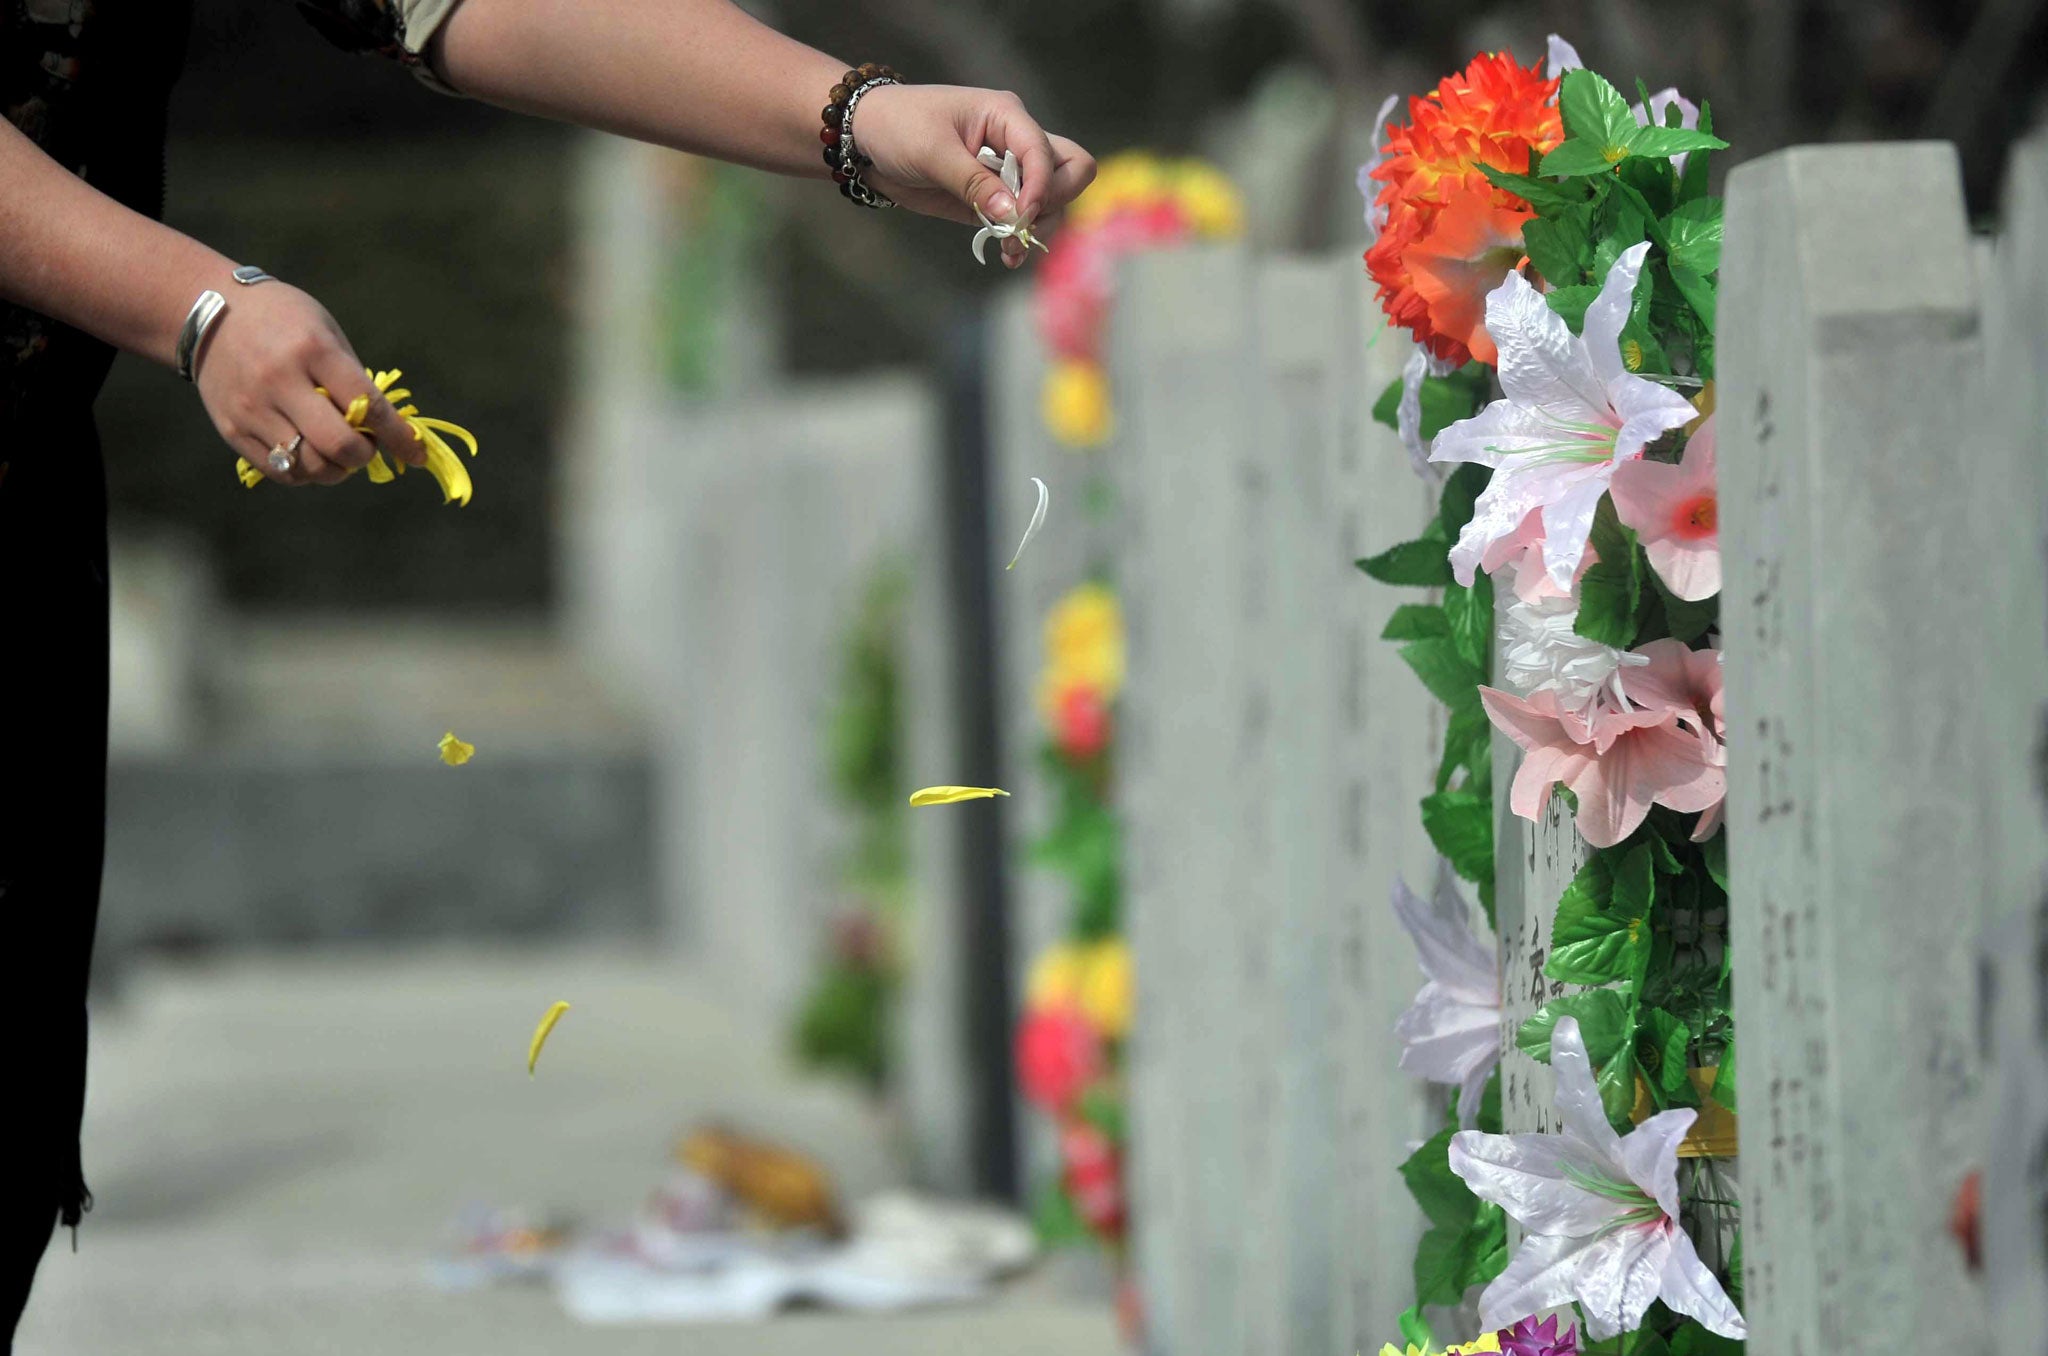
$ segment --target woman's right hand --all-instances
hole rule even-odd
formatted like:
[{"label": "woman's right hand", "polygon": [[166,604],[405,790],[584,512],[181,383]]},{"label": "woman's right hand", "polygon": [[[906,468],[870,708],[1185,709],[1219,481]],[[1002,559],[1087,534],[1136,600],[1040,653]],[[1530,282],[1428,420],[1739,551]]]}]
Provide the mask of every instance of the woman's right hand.
[{"label": "woman's right hand", "polygon": [[[220,435],[234,452],[275,483],[287,485],[336,484],[367,464],[377,450],[415,467],[425,462],[425,449],[370,378],[331,314],[308,294],[281,282],[267,281],[250,287],[232,283],[218,287],[229,303],[204,340],[193,369],[199,394]],[[289,469],[281,472],[269,463],[271,451],[304,436]],[[347,424],[343,412],[357,397],[368,397],[368,417],[361,432]]]}]

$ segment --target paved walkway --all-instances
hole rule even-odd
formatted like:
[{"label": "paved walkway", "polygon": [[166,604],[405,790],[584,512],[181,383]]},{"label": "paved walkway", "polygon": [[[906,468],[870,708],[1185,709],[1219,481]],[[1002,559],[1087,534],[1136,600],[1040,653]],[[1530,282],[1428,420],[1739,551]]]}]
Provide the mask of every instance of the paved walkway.
[{"label": "paved walkway", "polygon": [[[817,1152],[853,1196],[890,1182],[889,1127],[847,1089],[794,1076],[779,1057],[779,1033],[741,1031],[669,967],[608,956],[481,956],[466,952],[404,957],[290,958],[147,970],[97,1019],[86,1162],[99,1201],[73,1256],[61,1240],[47,1257],[16,1349],[20,1356],[261,1356],[342,1353],[466,1356],[835,1353],[1112,1356],[1116,1348],[1107,1306],[1066,1296],[1051,1276],[1029,1277],[989,1305],[885,1320],[806,1314],[729,1328],[587,1328],[572,1323],[545,1289],[439,1294],[424,1281],[424,1264],[465,1202],[575,1209],[594,1222],[628,1216],[664,1171],[667,1145],[677,1129],[714,1114]],[[530,1081],[523,1056],[535,1020],[554,998],[573,1002]]]}]

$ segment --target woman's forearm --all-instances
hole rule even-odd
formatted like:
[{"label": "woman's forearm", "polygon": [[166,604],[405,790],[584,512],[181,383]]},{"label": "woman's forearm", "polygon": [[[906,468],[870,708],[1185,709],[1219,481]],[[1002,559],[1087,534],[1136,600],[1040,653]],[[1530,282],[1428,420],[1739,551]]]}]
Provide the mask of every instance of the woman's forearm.
[{"label": "woman's forearm", "polygon": [[485,101],[781,173],[823,178],[829,173],[819,156],[819,115],[845,64],[764,26],[727,0],[465,0],[437,33],[431,58],[452,87]]},{"label": "woman's forearm", "polygon": [[59,166],[9,123],[0,118],[0,298],[67,323],[121,349],[170,365],[175,361],[176,342],[186,314],[201,291],[224,287],[234,264],[215,251],[116,202]]}]

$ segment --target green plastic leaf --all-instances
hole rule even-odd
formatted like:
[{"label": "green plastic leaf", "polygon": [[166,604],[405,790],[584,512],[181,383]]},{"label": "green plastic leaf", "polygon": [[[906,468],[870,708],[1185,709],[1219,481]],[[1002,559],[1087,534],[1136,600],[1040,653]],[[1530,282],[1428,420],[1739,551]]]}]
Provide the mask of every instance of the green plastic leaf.
[{"label": "green plastic leaf", "polygon": [[1475,704],[1452,713],[1446,732],[1444,750],[1439,767],[1434,790],[1441,793],[1449,787],[1453,776],[1460,767],[1467,768],[1470,780],[1461,788],[1477,795],[1485,794],[1490,784],[1492,726],[1482,707]]},{"label": "green plastic leaf", "polygon": [[1652,568],[1648,574],[1661,600],[1666,626],[1671,636],[1689,644],[1703,635],[1718,622],[1719,594],[1700,601],[1688,601],[1677,598]]},{"label": "green plastic leaf", "polygon": [[1553,311],[1563,318],[1575,335],[1583,332],[1585,313],[1593,301],[1597,299],[1601,288],[1593,284],[1579,284],[1555,288],[1547,294],[1545,299]]},{"label": "green plastic leaf", "polygon": [[1738,1112],[1737,1067],[1737,1046],[1732,1038],[1722,1053],[1717,1070],[1712,1092],[1714,1100],[1731,1112]]},{"label": "green plastic leaf", "polygon": [[1632,1029],[1625,1039],[1625,1044],[1608,1063],[1601,1067],[1596,1077],[1596,1087],[1602,1099],[1603,1109],[1614,1126],[1619,1129],[1628,1126],[1636,1099],[1635,1067],[1633,1035]]},{"label": "green plastic leaf", "polygon": [[1458,1305],[1472,1287],[1490,1281],[1506,1268],[1507,1254],[1504,1211],[1489,1202],[1482,1202],[1473,1224],[1459,1231],[1439,1226],[1425,1234],[1417,1249],[1414,1272],[1419,1305]]},{"label": "green plastic leaf", "polygon": [[1421,800],[1423,825],[1432,843],[1460,877],[1481,884],[1491,883],[1494,872],[1494,852],[1491,796],[1462,788],[1433,794]]},{"label": "green plastic leaf", "polygon": [[1541,164],[1541,174],[1570,178],[1604,174],[1610,171],[1615,161],[1610,159],[1603,144],[1595,141],[1574,139],[1565,141],[1545,155]]},{"label": "green plastic leaf", "polygon": [[1459,466],[1445,481],[1439,500],[1437,527],[1446,541],[1455,541],[1472,516],[1477,498],[1489,482],[1492,473],[1490,468],[1473,463],[1466,463]]},{"label": "green plastic leaf", "polygon": [[1455,711],[1478,703],[1477,687],[1486,680],[1484,671],[1465,658],[1452,636],[1418,638],[1403,644],[1398,653],[1436,698]]},{"label": "green plastic leaf", "polygon": [[1388,640],[1408,640],[1432,637],[1449,637],[1452,630],[1450,620],[1441,606],[1426,604],[1403,604],[1395,609],[1381,633],[1381,638]]},{"label": "green plastic leaf", "polygon": [[1628,144],[1630,155],[1666,157],[1684,153],[1727,149],[1727,143],[1709,133],[1679,128],[1657,127],[1641,127],[1636,129]]},{"label": "green plastic leaf", "polygon": [[1421,1307],[1419,1303],[1402,1312],[1397,1321],[1404,1346],[1426,1351],[1435,1345],[1433,1330],[1421,1312]]},{"label": "green plastic leaf", "polygon": [[1687,1073],[1687,1058],[1691,1037],[1690,1028],[1674,1015],[1660,1008],[1648,1008],[1641,1014],[1636,1046],[1637,1065],[1646,1080],[1661,1094],[1660,1105],[1693,1105],[1696,1101]]},{"label": "green plastic leaf", "polygon": [[1494,597],[1491,579],[1483,573],[1477,573],[1470,589],[1454,584],[1445,588],[1443,610],[1449,623],[1449,634],[1458,653],[1480,676],[1480,682],[1488,681],[1494,624]]},{"label": "green plastic leaf", "polygon": [[[1426,443],[1451,424],[1472,416],[1479,407],[1487,388],[1488,373],[1482,364],[1470,363],[1445,377],[1425,376],[1419,389],[1420,409],[1420,435]],[[1403,383],[1397,378],[1378,397],[1372,411],[1373,420],[1391,429],[1398,429],[1398,410]]]},{"label": "green plastic leaf", "polygon": [[1380,582],[1396,585],[1438,587],[1454,582],[1446,544],[1440,540],[1425,538],[1399,544],[1377,555],[1356,562],[1359,569]]},{"label": "green plastic leaf", "polygon": [[[1637,979],[1646,960],[1650,931],[1647,906],[1632,905],[1645,891],[1639,891],[1639,875],[1646,882],[1650,869],[1650,852],[1640,846],[1622,859],[1618,873],[1612,868],[1613,853],[1597,853],[1584,865],[1561,897],[1552,927],[1550,952],[1543,971],[1548,977],[1575,984],[1594,985]],[[1626,891],[1617,877],[1628,880]]]},{"label": "green plastic leaf", "polygon": [[1661,225],[1670,262],[1704,276],[1718,270],[1723,233],[1723,216],[1721,199],[1701,198],[1679,207],[1662,220]]},{"label": "green plastic leaf", "polygon": [[1674,262],[1669,265],[1669,277],[1709,331],[1714,326],[1717,307],[1715,285],[1702,275],[1680,263]]},{"label": "green plastic leaf", "polygon": [[1610,496],[1602,495],[1588,541],[1600,557],[1580,579],[1580,604],[1574,629],[1578,635],[1624,650],[1634,644],[1636,637],[1635,619],[1641,586],[1638,555],[1633,532],[1619,522]]},{"label": "green plastic leaf", "polygon": [[[1706,197],[1709,187],[1710,152],[1702,150],[1690,154],[1679,181],[1678,201],[1682,203]],[[1712,133],[1712,113],[1710,104],[1702,103],[1697,130],[1706,133]]]},{"label": "green plastic leaf", "polygon": [[1719,832],[1700,846],[1709,877],[1725,892],[1728,888],[1727,847],[1727,836],[1725,832]]},{"label": "green plastic leaf", "polygon": [[1494,186],[1517,196],[1538,212],[1547,215],[1585,203],[1589,189],[1583,182],[1566,180],[1561,182],[1530,175],[1510,173],[1482,163],[1477,167]]},{"label": "green plastic leaf", "polygon": [[1462,1229],[1473,1221],[1481,1201],[1448,1165],[1448,1148],[1455,1129],[1447,1127],[1426,1141],[1400,1165],[1399,1171],[1412,1196],[1433,1225]]},{"label": "green plastic leaf", "polygon": [[1401,379],[1395,378],[1383,391],[1372,408],[1371,415],[1374,420],[1390,429],[1398,429],[1398,408],[1403,386]]},{"label": "green plastic leaf", "polygon": [[1742,1233],[1739,1225],[1727,1259],[1729,1277],[1728,1292],[1732,1300],[1739,1306],[1743,1303],[1743,1292]]},{"label": "green plastic leaf", "polygon": [[1612,84],[1592,70],[1581,68],[1564,73],[1559,95],[1559,108],[1567,138],[1583,138],[1602,146],[1625,147],[1638,128],[1627,100]]},{"label": "green plastic leaf", "polygon": [[1523,244],[1531,262],[1547,281],[1555,285],[1572,285],[1584,282],[1594,254],[1591,231],[1593,215],[1591,205],[1578,205],[1552,216],[1541,217],[1528,221],[1523,228]]},{"label": "green plastic leaf", "polygon": [[1517,1047],[1539,1063],[1549,1064],[1551,1036],[1558,1020],[1567,1015],[1578,1020],[1589,1058],[1597,1065],[1604,1065],[1632,1041],[1633,1031],[1630,1005],[1620,989],[1604,988],[1570,994],[1548,1001],[1519,1027],[1516,1037]]},{"label": "green plastic leaf", "polygon": [[[1709,1331],[1695,1321],[1688,1320],[1672,1336],[1670,1343],[1670,1356],[1743,1356],[1745,1345],[1743,1341],[1724,1337]],[[1731,1252],[1731,1267],[1735,1260]]]}]

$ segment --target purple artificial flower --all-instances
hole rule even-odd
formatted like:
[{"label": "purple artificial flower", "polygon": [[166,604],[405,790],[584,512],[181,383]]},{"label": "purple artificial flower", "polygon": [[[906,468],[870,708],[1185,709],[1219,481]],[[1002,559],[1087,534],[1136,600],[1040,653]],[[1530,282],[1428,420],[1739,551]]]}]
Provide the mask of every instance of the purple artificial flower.
[{"label": "purple artificial flower", "polygon": [[1532,1315],[1499,1332],[1498,1339],[1502,1356],[1579,1356],[1576,1327],[1567,1326],[1560,1337],[1558,1316],[1554,1315],[1540,1322]]}]

